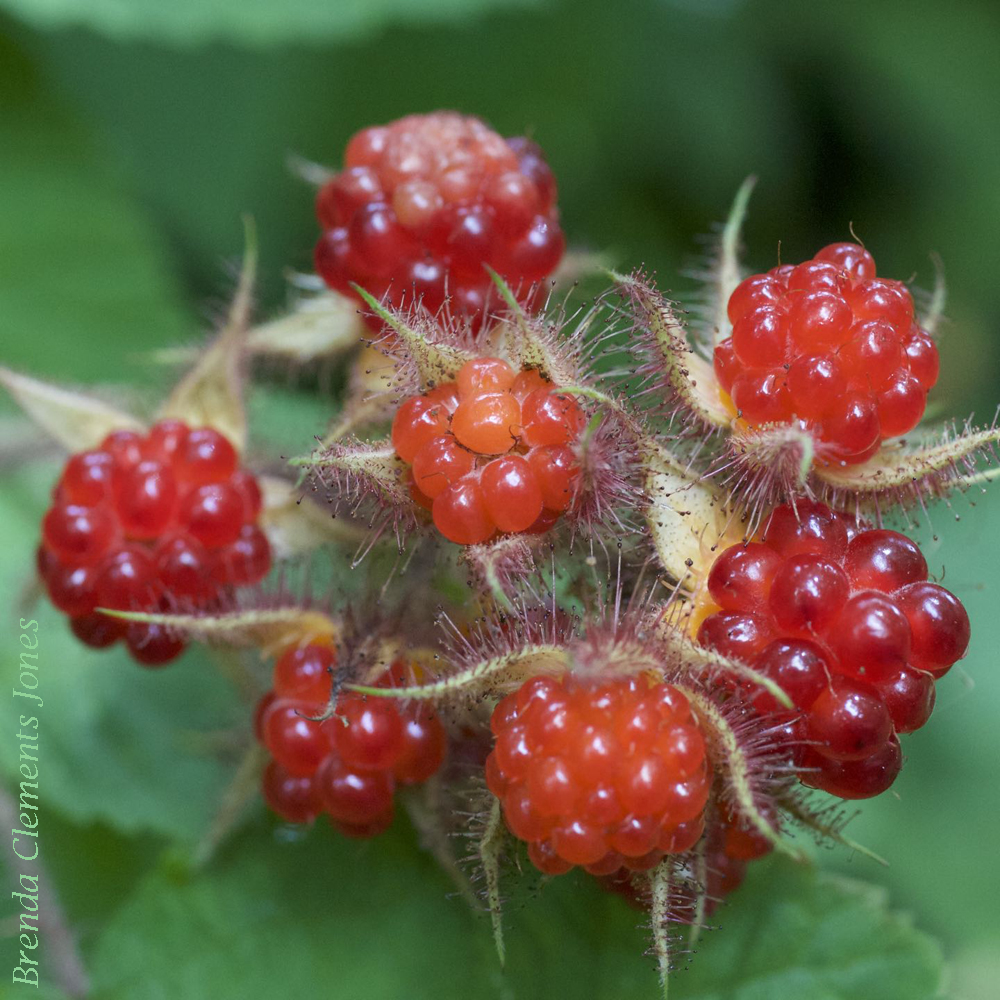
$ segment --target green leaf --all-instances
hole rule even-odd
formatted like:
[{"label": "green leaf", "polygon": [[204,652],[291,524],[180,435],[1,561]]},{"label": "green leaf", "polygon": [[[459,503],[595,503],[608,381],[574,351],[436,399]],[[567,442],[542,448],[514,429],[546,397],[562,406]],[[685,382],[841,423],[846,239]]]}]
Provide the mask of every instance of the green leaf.
[{"label": "green leaf", "polygon": [[147,221],[125,192],[123,180],[110,170],[104,156],[83,129],[48,94],[14,44],[0,34],[0,93],[4,94],[0,130],[0,216],[3,220],[5,251],[0,257],[0,313],[4,323],[4,364],[49,376],[93,381],[121,378],[121,361],[145,347],[161,344],[190,332],[160,246]]},{"label": "green leaf", "polygon": [[[211,752],[216,737],[228,730],[245,730],[250,712],[210,662],[204,649],[191,649],[166,670],[153,671],[140,668],[119,645],[103,652],[85,648],[70,634],[65,617],[43,599],[15,613],[38,622],[38,693],[44,704],[29,711],[26,698],[0,698],[0,732],[16,734],[19,714],[37,715],[41,799],[77,823],[101,821],[124,833],[151,832],[192,843],[204,832],[228,778],[227,770]],[[57,471],[47,463],[8,477],[11,486],[0,499],[0,545],[4,553],[0,592],[15,596],[32,574],[33,556],[48,489]],[[7,641],[0,655],[0,676],[8,689],[18,686],[20,645]],[[12,783],[18,770],[16,754],[0,755],[1,771]]]},{"label": "green leaf", "polygon": [[767,863],[755,863],[732,905],[721,908],[712,919],[720,928],[705,938],[688,971],[675,977],[677,996],[709,1000],[770,1000],[777,997],[795,997],[799,1000],[863,1000],[918,1000],[940,996],[943,962],[939,947],[933,940],[913,927],[909,917],[889,910],[886,890],[874,885],[830,875],[777,858]]},{"label": "green leaf", "polygon": [[[363,1000],[424,1000],[451,997],[532,1000],[584,996],[591,1000],[638,1000],[659,995],[655,966],[642,956],[647,943],[635,912],[584,875],[557,878],[546,884],[538,897],[507,913],[507,966],[502,972],[491,943],[488,916],[475,916],[460,899],[448,898],[450,884],[400,827],[373,842],[347,841],[321,822],[303,835],[287,837],[287,828],[256,822],[217,861],[213,869],[187,881],[166,870],[153,873],[107,926],[89,962],[99,1000],[147,1000],[167,996],[211,996],[217,1000],[262,996],[324,995]],[[782,862],[757,864],[747,883],[715,917],[722,929],[705,936],[690,969],[673,972],[670,991],[675,1000],[761,1000],[792,996],[799,1000],[922,1000],[936,995],[942,963],[936,946],[904,918],[889,912],[882,891]]]},{"label": "green leaf", "polygon": [[211,41],[224,41],[253,46],[355,40],[392,25],[417,25],[453,21],[475,16],[494,7],[537,7],[543,0],[339,0],[286,0],[278,5],[269,0],[175,0],[166,4],[151,0],[27,0],[2,0],[2,6],[37,28],[87,27],[119,40],[155,40],[190,46]]}]

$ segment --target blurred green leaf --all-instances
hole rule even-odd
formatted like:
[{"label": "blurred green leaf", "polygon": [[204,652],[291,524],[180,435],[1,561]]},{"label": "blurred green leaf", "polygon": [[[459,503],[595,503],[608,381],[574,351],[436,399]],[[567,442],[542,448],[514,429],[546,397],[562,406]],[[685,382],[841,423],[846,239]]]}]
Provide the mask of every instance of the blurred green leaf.
[{"label": "blurred green leaf", "polygon": [[173,0],[169,4],[150,0],[0,0],[0,5],[36,27],[48,29],[82,25],[119,40],[155,40],[184,45],[220,40],[255,46],[273,45],[297,41],[310,43],[359,39],[393,23],[406,24],[432,23],[472,17],[495,6],[512,7],[538,7],[544,0],[335,0],[284,0],[280,4],[269,0]]},{"label": "blurred green leaf", "polygon": [[[544,887],[540,896],[505,917],[509,931],[508,966],[501,972],[492,949],[487,920],[476,920],[460,900],[445,898],[450,885],[399,829],[371,843],[346,842],[323,824],[291,840],[280,826],[269,840],[264,824],[254,825],[209,871],[190,881],[179,881],[168,872],[154,873],[108,925],[90,963],[99,1000],[187,996],[233,998],[319,994],[361,1000],[429,1000],[444,997],[541,999],[577,995],[568,984],[587,984],[587,1000],[617,1000],[659,996],[654,967],[640,956],[647,942],[633,911],[585,877],[558,878]],[[919,1000],[937,995],[942,963],[936,946],[904,918],[890,912],[881,891],[781,862],[758,865],[748,884],[716,917],[722,928],[706,936],[689,969],[674,973],[670,994],[678,1000],[761,1000],[765,998]]]},{"label": "blurred green leaf", "polygon": [[123,183],[83,128],[51,98],[22,53],[0,34],[0,92],[4,109],[0,121],[0,216],[3,220],[4,244],[0,259],[0,312],[4,327],[4,364],[29,368],[41,361],[47,374],[82,380],[114,378],[123,357],[143,345],[176,340],[187,330],[184,314],[160,244],[148,222],[123,190]]}]

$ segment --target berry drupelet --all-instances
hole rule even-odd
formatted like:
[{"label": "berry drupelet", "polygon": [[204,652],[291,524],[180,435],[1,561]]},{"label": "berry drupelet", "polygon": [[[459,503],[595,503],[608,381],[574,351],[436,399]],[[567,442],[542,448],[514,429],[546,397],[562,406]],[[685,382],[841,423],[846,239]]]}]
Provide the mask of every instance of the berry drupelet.
[{"label": "berry drupelet", "polygon": [[799,421],[815,436],[822,459],[849,465],[870,459],[882,441],[910,432],[924,415],[927,393],[937,381],[939,362],[935,341],[914,320],[913,301],[903,283],[876,277],[875,261],[861,245],[840,242],[821,249],[813,259],[797,265],[783,265],[745,279],[733,292],[727,305],[733,333],[715,349],[715,374],[737,413],[751,426]]},{"label": "berry drupelet", "polygon": [[[717,803],[713,821],[707,827],[704,837],[705,875],[705,916],[711,916],[723,901],[743,883],[749,862],[764,857],[772,851],[773,845],[758,833],[748,831],[722,803]],[[630,871],[624,868],[611,875],[599,877],[599,881],[603,888],[623,897],[634,909],[647,910],[649,903],[649,897],[638,891]],[[675,916],[678,921],[684,923],[692,922],[695,917],[694,900],[688,906],[680,905]]]},{"label": "berry drupelet", "polygon": [[257,524],[263,501],[255,476],[239,467],[237,453],[227,438],[211,427],[190,429],[178,420],[163,420],[144,436],[131,431],[112,432],[96,449],[75,454],[67,461],[42,524],[42,543],[38,553],[38,570],[54,605],[69,616],[72,630],[85,644],[101,648],[124,639],[133,658],[147,667],[164,664],[182,652],[184,642],[158,624],[127,623],[95,612],[98,607],[129,611],[186,610],[209,607],[228,589],[259,582],[270,570],[271,554],[268,540]]},{"label": "berry drupelet", "polygon": [[534,368],[516,372],[501,358],[477,358],[464,364],[453,383],[444,383],[424,394],[406,400],[398,410],[392,426],[392,441],[398,456],[410,466],[414,501],[430,510],[436,527],[445,538],[463,545],[483,543],[497,533],[541,532],[548,529],[573,503],[580,473],[572,445],[585,425],[585,416],[573,396],[562,394]]},{"label": "berry drupelet", "polygon": [[352,137],[346,149],[344,169],[318,191],[317,215],[324,232],[315,249],[316,271],[332,289],[352,294],[351,282],[395,306],[418,299],[434,312],[449,298],[454,312],[480,322],[491,282],[483,266],[487,263],[523,293],[554,270],[563,255],[565,241],[557,220],[555,180],[536,144],[524,138],[505,140],[480,120],[450,111],[424,115],[411,115],[385,126],[368,127]]},{"label": "berry drupelet", "polygon": [[[707,589],[713,605],[697,631],[700,643],[749,665],[781,686],[801,716],[788,722],[793,739],[802,742],[798,755],[804,782],[845,798],[867,798],[890,787],[902,764],[897,735],[914,731],[927,721],[934,703],[934,682],[965,654],[969,639],[969,621],[962,603],[944,588],[927,580],[928,566],[918,547],[904,535],[889,530],[860,528],[845,516],[817,502],[803,500],[774,509],[758,541],[731,546],[719,554],[708,575]],[[758,712],[780,717],[784,711],[770,693],[750,688],[745,692]]]},{"label": "berry drupelet", "polygon": [[[307,823],[324,812],[339,831],[350,837],[367,838],[383,832],[392,822],[396,787],[424,782],[440,768],[446,752],[446,732],[433,710],[427,704],[404,708],[391,699],[343,693],[337,700],[333,715],[322,722],[313,721],[327,712],[332,688],[333,648],[322,643],[287,649],[275,664],[273,688],[258,705],[257,736],[273,757],[263,777],[263,796],[272,810],[288,822]],[[397,662],[375,683],[383,688],[413,683],[412,671]]]},{"label": "berry drupelet", "polygon": [[506,824],[514,835],[528,843],[528,854],[535,866],[547,874],[560,874],[579,864],[594,875],[608,875],[620,869],[646,870],[656,865],[665,854],[684,853],[696,843],[703,831],[703,812],[712,782],[704,738],[685,695],[670,684],[651,684],[644,678],[591,681],[566,675],[561,678],[541,676],[530,679],[498,704],[490,720],[496,743],[486,762],[486,781],[491,792],[501,801]]}]

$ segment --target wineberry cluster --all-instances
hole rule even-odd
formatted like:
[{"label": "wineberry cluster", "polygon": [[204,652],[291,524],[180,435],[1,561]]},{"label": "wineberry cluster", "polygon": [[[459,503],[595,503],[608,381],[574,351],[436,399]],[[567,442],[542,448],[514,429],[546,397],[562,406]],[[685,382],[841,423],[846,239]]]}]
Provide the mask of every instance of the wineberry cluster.
[{"label": "wineberry cluster", "polygon": [[747,278],[733,292],[727,305],[734,332],[715,349],[714,367],[720,383],[736,410],[751,425],[800,420],[821,444],[824,457],[848,464],[860,463],[873,455],[883,440],[905,434],[918,424],[925,410],[927,392],[937,381],[940,360],[933,339],[915,322],[911,294],[901,282],[877,278],[874,259],[861,245],[838,242],[819,251],[813,259],[797,265],[786,264]]},{"label": "wineberry cluster", "polygon": [[[970,624],[962,603],[944,588],[927,580],[928,566],[917,545],[901,534],[888,530],[859,529],[851,519],[817,502],[801,500],[774,509],[759,540],[728,547],[714,561],[706,585],[716,608],[701,624],[697,636],[702,644],[749,665],[781,686],[801,715],[787,720],[789,738],[805,743],[799,758],[803,781],[844,798],[867,798],[888,789],[901,767],[898,734],[912,732],[926,723],[934,704],[934,683],[966,652]],[[782,715],[781,706],[768,691],[748,687],[750,702],[761,714]]]},{"label": "wineberry cluster", "polygon": [[[257,735],[272,756],[263,778],[263,797],[274,812],[290,822],[307,823],[324,811],[338,830],[349,837],[366,838],[382,833],[392,822],[396,786],[423,783],[440,768],[446,752],[446,735],[440,720],[428,705],[404,709],[392,700],[349,693],[338,696],[333,715],[321,722],[330,700],[335,653],[330,646],[316,643],[287,649],[275,664],[272,689],[257,707]],[[397,662],[375,682],[380,688],[413,684],[412,670]]]},{"label": "wineberry cluster", "polygon": [[68,460],[53,493],[53,503],[42,521],[42,543],[38,553],[38,570],[54,605],[69,616],[72,630],[84,643],[101,649],[123,638],[132,656],[143,665],[158,666],[181,653],[185,642],[159,624],[127,623],[96,612],[97,607],[119,610],[148,611],[212,606],[226,589],[259,582],[270,570],[271,554],[267,538],[256,524],[263,502],[255,476],[239,466],[236,451],[225,436],[209,427],[190,429],[179,420],[162,420],[145,436],[125,430],[110,433],[97,449],[77,453]]},{"label": "wineberry cluster", "polygon": [[500,358],[478,358],[463,365],[454,383],[446,383],[402,403],[392,424],[392,442],[398,456],[411,466],[411,492],[417,503],[430,510],[436,527],[447,539],[464,545],[483,543],[499,532],[539,532],[547,530],[573,502],[580,471],[571,446],[584,426],[585,417],[574,397],[561,393],[534,368],[516,372]]},{"label": "wineberry cluster", "polygon": [[506,824],[515,836],[527,842],[529,858],[542,872],[558,875],[579,864],[594,875],[607,875],[620,869],[648,870],[666,855],[688,851],[702,835],[704,811],[712,779],[704,739],[684,694],[669,684],[652,685],[642,678],[590,681],[568,674],[560,678],[536,676],[499,702],[490,720],[496,743],[485,764],[488,789],[501,801]]},{"label": "wineberry cluster", "polygon": [[449,297],[455,312],[480,320],[491,281],[482,265],[488,264],[517,287],[539,281],[551,273],[563,255],[565,241],[557,220],[555,181],[538,146],[525,138],[505,140],[479,120],[448,111],[425,115],[411,115],[385,126],[365,128],[351,139],[346,149],[344,169],[318,191],[317,215],[324,232],[315,249],[316,271],[331,288],[352,294],[351,282],[398,307],[405,298],[420,299],[433,312]]}]

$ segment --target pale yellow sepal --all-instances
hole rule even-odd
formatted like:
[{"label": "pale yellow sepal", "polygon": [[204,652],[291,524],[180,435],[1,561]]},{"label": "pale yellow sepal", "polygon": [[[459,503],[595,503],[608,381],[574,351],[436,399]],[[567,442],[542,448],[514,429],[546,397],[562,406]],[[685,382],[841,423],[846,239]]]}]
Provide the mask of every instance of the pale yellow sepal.
[{"label": "pale yellow sepal", "polygon": [[132,416],[94,397],[64,389],[0,367],[0,381],[32,420],[68,450],[74,452],[96,448],[108,433],[117,430],[146,431],[142,423]]},{"label": "pale yellow sepal", "polygon": [[264,657],[273,657],[290,646],[314,643],[330,643],[340,635],[340,625],[320,611],[289,606],[271,609],[249,609],[214,615],[200,614],[175,614],[120,611],[101,608],[96,609],[110,616],[130,621],[161,624],[206,642],[239,646],[258,647]]},{"label": "pale yellow sepal", "polygon": [[240,453],[245,449],[247,436],[247,423],[242,390],[241,364],[250,323],[257,254],[252,227],[248,225],[246,249],[236,292],[223,328],[192,368],[173,389],[160,411],[160,417],[181,419],[191,426],[211,426],[225,435]]}]

